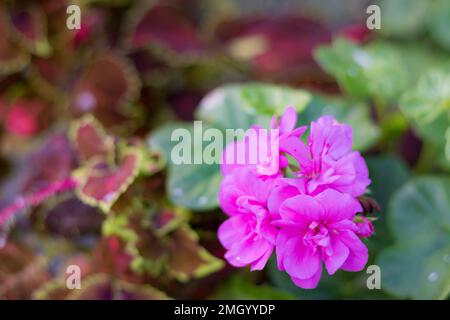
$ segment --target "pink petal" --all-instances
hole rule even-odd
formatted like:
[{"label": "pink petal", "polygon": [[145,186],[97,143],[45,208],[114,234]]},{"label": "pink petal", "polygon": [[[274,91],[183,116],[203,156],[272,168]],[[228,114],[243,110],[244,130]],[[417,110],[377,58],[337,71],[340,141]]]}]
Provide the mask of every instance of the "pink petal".
[{"label": "pink petal", "polygon": [[270,213],[274,215],[279,215],[279,209],[282,203],[286,200],[295,196],[299,194],[299,192],[298,188],[285,182],[280,186],[276,187],[275,188],[271,193],[268,199],[268,208]]},{"label": "pink petal", "polygon": [[322,267],[320,264],[319,268],[313,276],[307,279],[301,279],[293,277],[291,278],[294,283],[298,286],[304,289],[312,289],[316,288],[320,280],[322,271]]},{"label": "pink petal", "polygon": [[333,189],[327,189],[322,192],[315,197],[317,201],[321,204],[325,211],[324,215],[325,219],[329,222],[337,222],[343,220],[351,220],[357,212],[361,212],[362,208],[359,202],[348,194],[341,193]]},{"label": "pink petal", "polygon": [[284,134],[289,132],[293,130],[295,128],[297,121],[297,114],[296,110],[292,107],[288,107],[284,112],[280,119],[279,126],[280,130],[280,134]]},{"label": "pink petal", "polygon": [[278,268],[281,272],[285,270],[284,265],[284,253],[286,246],[287,242],[292,238],[296,236],[296,233],[287,229],[281,229],[277,236],[276,243],[276,248],[277,264]]},{"label": "pink petal", "polygon": [[236,187],[240,189],[244,195],[248,195],[254,197],[262,203],[266,203],[271,191],[272,191],[278,177],[278,176],[265,177],[260,177],[252,170],[248,168],[237,170],[234,175],[236,178]]},{"label": "pink petal", "polygon": [[219,240],[223,246],[227,249],[231,248],[233,244],[238,242],[247,237],[249,231],[249,227],[248,222],[245,218],[245,215],[240,214],[232,217],[228,219],[219,226],[218,232],[218,236]]},{"label": "pink petal", "polygon": [[342,269],[346,271],[359,271],[363,270],[368,260],[368,250],[364,243],[356,236],[354,232],[350,231],[344,231],[340,233],[339,239],[350,249],[348,258],[342,266]]},{"label": "pink petal", "polygon": [[314,252],[311,248],[304,246],[300,237],[296,238],[292,238],[286,242],[285,247],[283,251],[283,265],[287,273],[292,277],[303,279],[307,279],[311,277],[316,273],[319,268],[321,264],[320,257],[318,251]]},{"label": "pink petal", "polygon": [[320,203],[314,198],[310,196],[306,195],[298,195],[284,201],[280,207],[279,212],[282,218],[288,220],[295,222],[302,226],[308,226],[311,222],[315,221],[319,221],[324,215],[324,210]]},{"label": "pink petal", "polygon": [[264,268],[273,252],[273,247],[272,250],[267,250],[265,254],[260,258],[258,260],[251,264],[251,266],[250,270],[252,271],[261,270]]},{"label": "pink petal", "polygon": [[230,216],[235,215],[240,213],[239,209],[236,203],[238,198],[242,195],[242,190],[235,187],[235,179],[233,175],[229,175],[224,178],[219,188],[218,197],[219,202],[220,206],[224,212]]},{"label": "pink petal", "polygon": [[253,236],[240,242],[233,244],[230,250],[225,253],[225,259],[232,265],[238,267],[242,267],[252,263],[258,260],[269,251],[273,250],[274,246],[262,238],[257,238],[257,236]]},{"label": "pink petal", "polygon": [[310,155],[309,151],[307,147],[299,137],[295,136],[289,136],[280,140],[280,151],[288,154],[295,158],[300,165],[301,166],[309,166],[310,161]]},{"label": "pink petal", "polygon": [[331,244],[332,254],[329,256],[326,254],[323,255],[325,264],[327,270],[330,275],[334,274],[343,264],[349,256],[349,250],[347,246],[339,240],[336,236],[331,236]]}]

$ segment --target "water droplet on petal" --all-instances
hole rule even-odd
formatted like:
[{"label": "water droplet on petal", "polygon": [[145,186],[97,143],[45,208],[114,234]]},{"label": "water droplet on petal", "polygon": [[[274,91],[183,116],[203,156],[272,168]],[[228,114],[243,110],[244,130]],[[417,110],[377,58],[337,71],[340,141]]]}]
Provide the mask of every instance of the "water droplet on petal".
[{"label": "water droplet on petal", "polygon": [[433,282],[437,281],[439,277],[439,274],[437,272],[433,272],[429,274],[428,277],[428,281]]},{"label": "water droplet on petal", "polygon": [[240,261],[241,258],[240,257],[236,257],[236,260],[239,261]]}]

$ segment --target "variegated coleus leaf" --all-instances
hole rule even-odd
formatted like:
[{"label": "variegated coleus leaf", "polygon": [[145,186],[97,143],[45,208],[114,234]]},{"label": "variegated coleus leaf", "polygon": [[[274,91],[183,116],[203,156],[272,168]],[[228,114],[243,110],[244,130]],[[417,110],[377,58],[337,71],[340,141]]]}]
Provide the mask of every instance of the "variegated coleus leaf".
[{"label": "variegated coleus leaf", "polygon": [[135,147],[126,147],[120,154],[118,163],[114,165],[110,164],[106,159],[94,159],[88,162],[74,172],[74,177],[78,184],[76,192],[80,199],[89,205],[98,207],[107,213],[117,200],[128,188],[139,174],[143,156],[140,149]]},{"label": "variegated coleus leaf", "polygon": [[8,16],[6,11],[4,7],[0,5],[0,34],[2,35],[0,38],[0,77],[6,75],[12,74],[23,69],[28,63],[30,59],[30,55],[19,47],[17,44],[12,41],[11,36],[11,28],[8,22]]},{"label": "variegated coleus leaf", "polygon": [[200,245],[198,236],[188,225],[184,217],[185,213],[180,209],[160,209],[153,212],[141,210],[128,216],[122,216],[110,217],[104,224],[104,233],[108,235],[118,235],[126,244],[127,251],[133,256],[132,269],[142,274],[167,278],[185,282],[197,278],[201,278],[217,271],[223,267],[223,262],[209,253],[205,248]]},{"label": "variegated coleus leaf", "polygon": [[107,134],[102,126],[92,115],[89,114],[74,122],[71,129],[71,138],[81,162],[80,167],[72,173],[74,178],[78,183],[76,192],[79,198],[86,203],[92,206],[98,207],[105,212],[109,212],[111,208],[116,202],[122,194],[124,194],[139,175],[149,176],[155,173],[161,169],[163,165],[161,160],[158,155],[143,147],[136,141],[131,145],[122,140],[115,141],[114,137]]},{"label": "variegated coleus leaf", "polygon": [[69,108],[72,114],[77,117],[89,113],[93,114],[101,123],[107,127],[113,127],[123,123],[130,119],[134,119],[132,125],[139,122],[139,117],[130,103],[134,101],[140,92],[140,80],[134,67],[123,57],[113,53],[101,53],[96,55],[82,71],[81,75],[76,81],[73,91],[70,95],[69,100]]},{"label": "variegated coleus leaf", "polygon": [[24,5],[18,2],[16,2],[6,7],[6,14],[11,30],[11,35],[12,39],[29,52],[40,56],[48,56],[52,51],[47,39],[47,23],[45,15],[40,6],[36,3]]},{"label": "variegated coleus leaf", "polygon": [[191,20],[183,11],[178,8],[171,6],[159,4],[148,4],[144,3],[136,5],[134,9],[129,12],[125,27],[127,29],[125,41],[125,45],[130,48],[134,49],[146,47],[151,47],[170,59],[182,58],[181,52],[185,57],[194,54],[198,54],[205,51],[205,43],[197,33],[195,24]]},{"label": "variegated coleus leaf", "polygon": [[99,273],[95,273],[84,278],[82,288],[78,290],[68,290],[64,279],[57,278],[47,283],[34,293],[34,298],[40,300],[44,299],[71,300],[163,300],[170,299],[165,293],[149,285],[136,284],[132,283],[112,277],[106,274]]},{"label": "variegated coleus leaf", "polygon": [[49,276],[46,269],[45,261],[30,250],[8,242],[4,247],[0,248],[0,300],[17,299],[28,299],[30,295],[36,288],[40,286],[48,280]]},{"label": "variegated coleus leaf", "polygon": [[57,201],[54,205],[44,209],[46,210],[44,222],[46,229],[52,233],[63,236],[67,238],[72,238],[86,235],[99,234],[104,217],[98,209],[85,204],[71,194],[70,197]]},{"label": "variegated coleus leaf", "polygon": [[114,140],[112,136],[107,135],[104,129],[93,116],[88,114],[73,124],[70,134],[72,140],[79,157],[82,161],[88,161],[97,158],[103,160],[113,160],[115,151]]},{"label": "variegated coleus leaf", "polygon": [[75,167],[75,162],[74,153],[68,140],[63,134],[55,134],[48,138],[45,143],[23,160],[13,171],[12,178],[6,183],[0,186],[0,232],[7,234],[14,223],[18,214],[23,212],[27,209],[38,205],[47,199],[60,193],[74,189],[74,183],[70,178],[71,172]]}]

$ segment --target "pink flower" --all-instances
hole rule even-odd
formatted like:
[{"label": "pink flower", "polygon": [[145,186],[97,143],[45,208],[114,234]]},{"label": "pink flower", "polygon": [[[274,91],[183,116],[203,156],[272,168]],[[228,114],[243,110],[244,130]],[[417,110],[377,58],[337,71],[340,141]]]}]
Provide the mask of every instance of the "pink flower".
[{"label": "pink flower", "polygon": [[363,194],[370,183],[368,176],[368,170],[364,160],[358,151],[352,151],[352,130],[350,126],[338,123],[332,116],[323,116],[316,121],[311,123],[310,131],[307,146],[299,139],[291,137],[285,141],[282,147],[283,151],[293,156],[299,162],[299,167],[298,176],[307,180],[307,193],[312,194],[316,194],[326,189],[331,188],[350,195],[356,197]]},{"label": "pink flower", "polygon": [[227,250],[225,257],[230,264],[237,267],[242,267],[247,265],[251,265],[251,270],[261,270],[265,265],[274,250],[277,232],[277,228],[271,224],[273,217],[267,209],[267,200],[276,180],[277,176],[264,179],[258,176],[249,168],[240,168],[235,170],[233,174],[225,176],[220,187],[219,194],[219,202],[222,208],[229,217],[219,228],[218,233],[219,240]]},{"label": "pink flower", "polygon": [[288,161],[285,156],[280,154],[280,149],[285,145],[286,141],[292,138],[298,138],[307,130],[306,126],[295,128],[297,121],[297,113],[293,107],[288,107],[280,118],[279,123],[277,115],[273,117],[270,126],[269,130],[260,127],[256,125],[251,128],[247,133],[244,139],[230,144],[225,149],[222,156],[222,164],[221,169],[224,176],[232,172],[237,168],[250,167],[260,176],[272,176],[278,174],[280,169],[287,166]]},{"label": "pink flower", "polygon": [[[303,288],[315,288],[320,280],[323,264],[331,276],[339,269],[349,271],[361,271],[368,261],[368,250],[359,237],[368,237],[374,232],[373,226],[367,218],[354,215],[364,210],[356,198],[364,193],[370,183],[367,166],[359,153],[352,150],[352,131],[350,126],[338,123],[332,116],[325,116],[311,123],[309,137],[306,144],[300,139],[307,127],[296,128],[297,116],[294,108],[288,108],[278,122],[278,117],[273,117],[270,128],[274,130],[269,132],[257,126],[252,136],[248,133],[244,140],[228,145],[223,155],[222,173],[224,177],[219,192],[219,204],[229,217],[220,227],[218,233],[219,239],[226,249],[225,259],[232,265],[238,267],[251,266],[251,270],[262,270],[275,249],[279,269],[288,273],[295,284]],[[269,144],[276,143],[275,151],[269,147],[261,148],[261,141]],[[298,162],[298,169],[288,160],[288,155]],[[229,162],[230,155],[240,158],[240,162]],[[258,161],[250,162],[256,157]]]},{"label": "pink flower", "polygon": [[306,289],[315,288],[320,280],[323,262],[329,274],[333,274],[339,269],[350,271],[361,271],[365,266],[368,259],[368,250],[355,233],[357,228],[353,220],[356,213],[362,210],[359,202],[349,195],[340,193],[332,189],[328,189],[315,196],[301,194],[293,196],[288,192],[289,188],[284,187],[286,199],[282,200],[279,193],[271,197],[272,206],[281,218],[273,223],[280,228],[277,238],[276,249],[278,268],[287,272],[295,284]]},{"label": "pink flower", "polygon": [[355,218],[356,225],[357,227],[356,234],[361,237],[366,238],[370,237],[374,232],[374,228],[372,223],[368,218],[360,216],[359,216]]}]

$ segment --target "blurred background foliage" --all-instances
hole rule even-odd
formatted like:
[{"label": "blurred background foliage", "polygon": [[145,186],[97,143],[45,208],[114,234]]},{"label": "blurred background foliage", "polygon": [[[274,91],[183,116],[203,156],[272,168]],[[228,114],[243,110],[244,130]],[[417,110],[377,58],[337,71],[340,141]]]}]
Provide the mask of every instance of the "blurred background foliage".
[{"label": "blurred background foliage", "polygon": [[[141,1],[121,0],[20,0],[0,3],[0,299],[165,299],[169,298],[252,299],[390,299],[394,298],[447,299],[450,291],[450,2],[445,0],[385,0],[381,1],[337,0],[232,0],[218,1],[196,0]],[[370,195],[378,201],[383,211],[374,214],[376,233],[368,242],[371,263],[381,266],[382,290],[367,290],[367,274],[338,272],[332,277],[324,277],[316,290],[304,290],[294,286],[286,274],[278,272],[273,260],[263,273],[234,269],[224,263],[215,230],[224,218],[217,204],[217,189],[221,179],[218,165],[173,165],[170,161],[170,135],[174,127],[192,129],[193,119],[202,120],[204,127],[245,129],[255,123],[267,125],[271,116],[292,103],[297,108],[300,123],[305,124],[325,113],[353,126],[354,145],[367,159],[371,178]],[[82,289],[73,291],[65,288],[66,266],[77,263],[82,269]],[[371,31],[366,28],[367,6],[375,3],[381,7],[381,30]],[[67,5],[78,4],[82,12],[81,30],[66,29]]]}]

